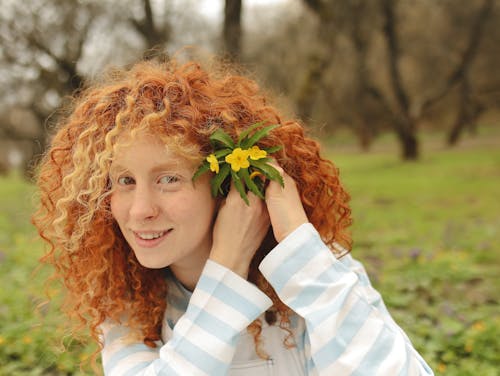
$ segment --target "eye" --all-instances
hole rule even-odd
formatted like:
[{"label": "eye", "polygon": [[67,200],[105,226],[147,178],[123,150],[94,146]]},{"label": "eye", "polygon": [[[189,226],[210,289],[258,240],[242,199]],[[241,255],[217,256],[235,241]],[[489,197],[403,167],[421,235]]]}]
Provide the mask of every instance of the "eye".
[{"label": "eye", "polygon": [[178,182],[180,180],[178,176],[170,175],[166,175],[159,178],[158,183],[163,184],[170,184]]},{"label": "eye", "polygon": [[122,176],[117,179],[117,183],[120,185],[131,185],[135,183],[135,181],[132,177],[128,176]]}]

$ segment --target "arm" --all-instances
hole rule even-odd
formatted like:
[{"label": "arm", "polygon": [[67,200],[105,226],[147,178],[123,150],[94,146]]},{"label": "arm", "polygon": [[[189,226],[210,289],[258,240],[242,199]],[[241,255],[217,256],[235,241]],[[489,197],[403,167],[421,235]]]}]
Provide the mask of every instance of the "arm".
[{"label": "arm", "polygon": [[283,188],[273,181],[270,182],[266,192],[266,202],[274,234],[279,244],[263,261],[260,266],[261,271],[275,289],[282,301],[305,320],[304,343],[306,354],[309,358],[308,369],[316,370],[322,375],[424,375],[433,374],[425,362],[414,349],[404,332],[396,325],[385,308],[380,296],[371,286],[362,266],[348,255],[338,261],[321,239],[314,227],[308,223],[295,182],[278,166],[274,166],[282,173],[285,183]]},{"label": "arm", "polygon": [[306,327],[305,342],[310,351],[309,367],[316,370],[322,375],[433,375],[432,371],[416,351],[405,334],[394,322],[385,308],[379,293],[373,289],[362,266],[348,255],[340,261],[335,258],[311,224],[303,224],[284,239],[261,263],[260,270],[273,286],[284,303],[304,318]]},{"label": "arm", "polygon": [[270,226],[264,202],[254,195],[249,194],[250,205],[245,204],[235,189],[231,189],[227,197],[221,204],[214,227],[212,250],[194,290],[185,313],[179,319],[168,337],[170,339],[159,349],[150,349],[142,343],[128,343],[123,326],[116,326],[103,325],[104,343],[102,358],[106,375],[223,375],[227,373],[235,352],[236,340],[240,333],[272,304],[271,300],[255,286],[246,281],[250,261]]},{"label": "arm", "polygon": [[223,375],[227,373],[235,351],[235,341],[239,333],[271,305],[270,299],[258,289],[228,269],[214,262],[208,260],[191,298],[186,312],[177,322],[168,341],[158,349],[152,349],[141,343],[127,341],[127,330],[124,326],[108,323],[102,325],[104,344],[102,356],[105,375]]}]

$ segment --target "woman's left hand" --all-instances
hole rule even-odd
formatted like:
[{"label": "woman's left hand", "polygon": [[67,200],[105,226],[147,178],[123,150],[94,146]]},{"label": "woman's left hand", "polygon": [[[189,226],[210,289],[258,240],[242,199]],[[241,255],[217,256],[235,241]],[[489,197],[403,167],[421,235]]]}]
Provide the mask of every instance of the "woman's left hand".
[{"label": "woman's left hand", "polygon": [[209,258],[230,269],[244,278],[247,278],[250,263],[254,255],[264,238],[269,228],[269,219],[264,202],[258,197],[251,192],[248,192],[249,206],[243,201],[233,184],[227,196],[222,202],[218,212],[213,231],[213,242]]},{"label": "woman's left hand", "polygon": [[302,204],[300,196],[295,181],[278,165],[274,163],[272,165],[279,171],[283,178],[284,182],[284,188],[277,181],[270,181],[265,193],[266,203],[275,239],[280,242],[288,235],[301,225],[308,222],[308,219]]}]

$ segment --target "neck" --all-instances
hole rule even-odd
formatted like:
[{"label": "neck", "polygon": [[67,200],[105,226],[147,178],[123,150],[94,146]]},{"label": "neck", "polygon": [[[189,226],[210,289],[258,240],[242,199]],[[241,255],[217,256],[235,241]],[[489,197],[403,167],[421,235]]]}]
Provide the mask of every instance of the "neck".
[{"label": "neck", "polygon": [[176,278],[184,287],[190,291],[193,291],[199,279],[206,262],[208,258],[208,253],[205,258],[199,257],[195,260],[192,260],[188,263],[182,264],[178,263],[170,265],[170,269]]}]

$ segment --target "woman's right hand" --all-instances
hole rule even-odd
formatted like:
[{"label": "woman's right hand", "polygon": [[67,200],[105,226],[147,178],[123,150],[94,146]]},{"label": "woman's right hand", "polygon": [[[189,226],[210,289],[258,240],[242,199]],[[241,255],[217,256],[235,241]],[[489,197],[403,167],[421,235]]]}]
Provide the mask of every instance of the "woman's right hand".
[{"label": "woman's right hand", "polygon": [[284,181],[283,187],[276,181],[270,181],[266,191],[266,203],[275,239],[280,242],[293,231],[301,225],[308,222],[307,218],[296,183],[291,176],[286,173],[277,163],[273,163],[273,167],[280,173]]},{"label": "woman's right hand", "polygon": [[247,279],[250,263],[255,253],[262,242],[269,228],[270,222],[265,202],[251,192],[248,192],[249,206],[244,202],[235,188],[232,185],[228,195],[222,202],[218,212],[213,231],[213,240],[212,247],[209,258],[214,261],[230,269],[242,277]]}]

